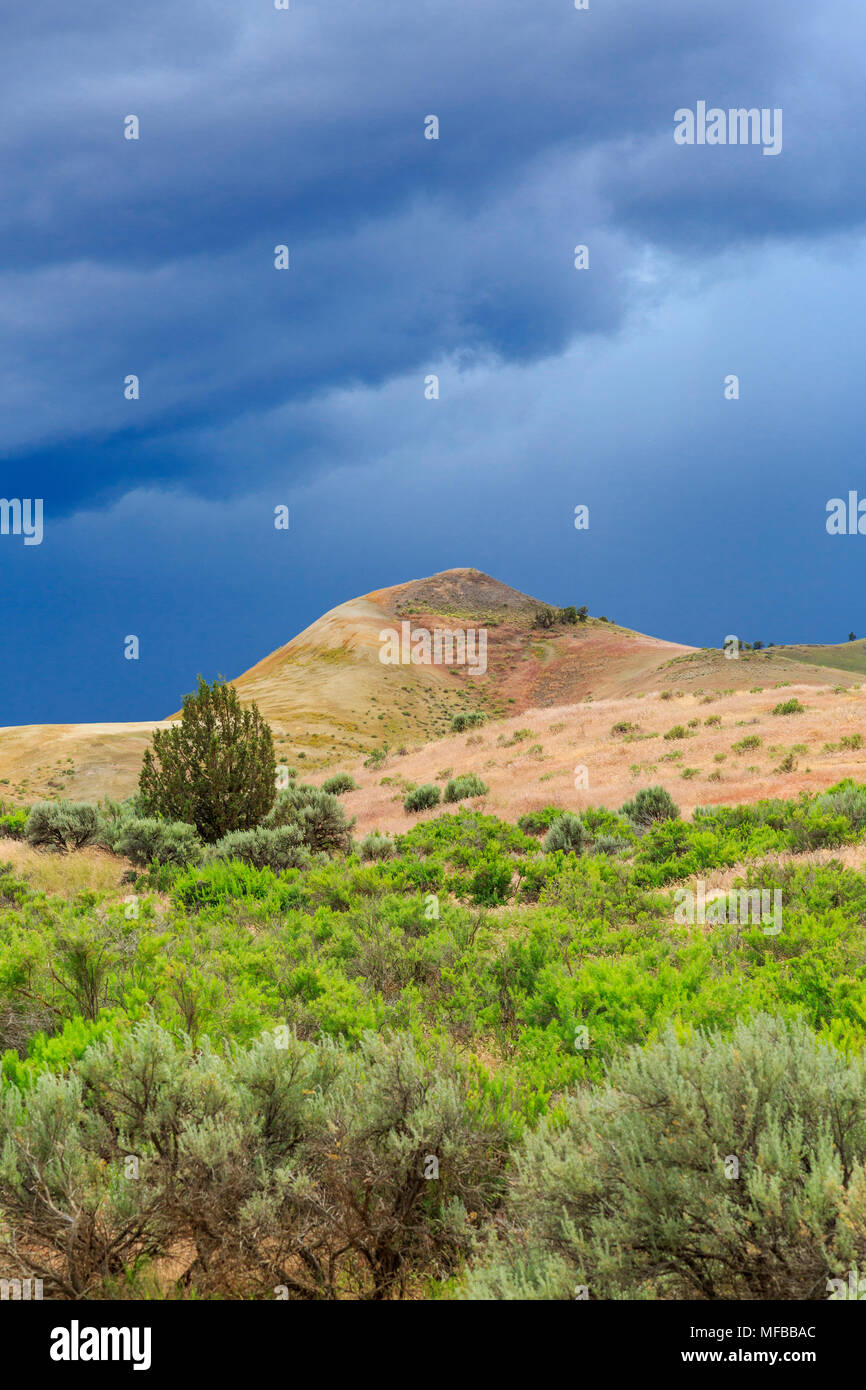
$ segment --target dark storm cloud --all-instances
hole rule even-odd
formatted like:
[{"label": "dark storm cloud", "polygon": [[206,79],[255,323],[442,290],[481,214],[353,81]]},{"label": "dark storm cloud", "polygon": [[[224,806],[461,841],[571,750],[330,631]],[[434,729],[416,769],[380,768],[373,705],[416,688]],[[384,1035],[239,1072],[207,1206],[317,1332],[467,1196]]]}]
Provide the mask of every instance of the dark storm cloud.
[{"label": "dark storm cloud", "polygon": [[[228,494],[248,486],[244,451],[215,470],[203,462],[199,435],[242,418],[254,433],[257,416],[343,385],[375,386],[450,354],[527,362],[560,352],[576,336],[615,331],[646,293],[630,273],[650,243],[689,257],[733,241],[825,233],[858,223],[863,211],[853,112],[860,79],[834,40],[833,11],[859,32],[864,22],[845,0],[814,13],[782,2],[695,6],[692,0],[599,0],[581,14],[562,0],[474,0],[465,6],[398,2],[305,4],[277,13],[268,2],[158,1],[141,6],[45,4],[4,18],[2,149],[5,194],[0,212],[0,352],[6,491],[50,494],[57,515],[93,498],[108,500],[133,484],[170,478]],[[785,155],[772,161],[753,149],[681,150],[672,141],[673,111],[698,100],[785,107]],[[327,461],[312,434],[287,437],[283,454],[306,475]],[[576,241],[592,244],[592,276],[576,276],[570,258]],[[123,401],[122,380],[131,371],[142,377],[141,401]],[[131,112],[142,119],[140,142],[122,140],[122,119]],[[442,120],[440,141],[424,141],[421,122],[431,112]],[[292,270],[273,270],[273,246],[291,247]],[[839,135],[820,122],[841,109],[851,117]]]}]

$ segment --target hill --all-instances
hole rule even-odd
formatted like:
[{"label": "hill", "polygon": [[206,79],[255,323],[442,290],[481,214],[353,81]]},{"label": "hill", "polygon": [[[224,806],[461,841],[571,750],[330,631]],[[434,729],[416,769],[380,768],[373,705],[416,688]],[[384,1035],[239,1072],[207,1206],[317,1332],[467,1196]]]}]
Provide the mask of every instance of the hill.
[{"label": "hill", "polygon": [[[618,691],[624,685],[648,680],[662,663],[690,648],[638,634],[597,619],[545,628],[535,620],[548,606],[473,569],[460,569],[376,591],[338,606],[235,681],[241,699],[257,702],[282,740],[281,747],[290,759],[307,758],[312,766],[388,744],[425,741],[448,732],[454,713],[479,708],[491,718]],[[405,622],[411,635],[439,630],[485,635],[485,662],[470,663],[382,663],[383,631],[399,632]]]},{"label": "hill", "polygon": [[[360,762],[373,749],[419,748],[447,735],[454,713],[479,709],[491,720],[603,700],[628,700],[664,691],[700,694],[779,684],[850,685],[866,666],[864,644],[743,652],[735,662],[718,650],[700,649],[642,634],[597,617],[569,623],[544,603],[472,568],[461,568],[377,590],[339,605],[233,681],[243,702],[257,702],[274,730],[279,759],[309,772]],[[134,789],[144,749],[158,721],[131,724],[37,725],[0,729],[0,786],[8,799],[19,803],[57,795],[87,800],[126,795]],[[444,663],[383,662],[384,633],[391,632],[408,656],[404,633],[411,639],[438,631],[456,634],[484,660]]]}]

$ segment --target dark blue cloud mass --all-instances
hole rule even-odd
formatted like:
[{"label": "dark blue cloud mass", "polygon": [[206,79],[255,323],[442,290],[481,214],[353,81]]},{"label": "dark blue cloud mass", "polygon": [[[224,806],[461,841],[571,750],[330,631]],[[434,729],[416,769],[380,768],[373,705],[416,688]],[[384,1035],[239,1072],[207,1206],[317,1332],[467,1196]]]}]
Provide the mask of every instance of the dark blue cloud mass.
[{"label": "dark blue cloud mass", "polygon": [[[697,5],[691,0],[592,0],[587,12],[564,0],[294,1],[282,12],[269,0],[153,0],[134,9],[99,0],[78,8],[53,0],[0,17],[0,496],[44,498],[46,539],[37,548],[0,535],[0,581],[11,658],[0,667],[0,722],[149,717],[175,707],[199,669],[235,675],[337,601],[369,589],[457,564],[472,564],[551,600],[585,602],[632,626],[700,643],[756,622],[771,640],[835,638],[857,624],[858,549],[834,549],[823,527],[824,501],[858,485],[859,452],[866,191],[861,63],[866,13],[855,0],[794,7],[786,0]],[[776,158],[753,146],[676,145],[674,113],[703,101],[711,107],[781,109],[784,147]],[[576,501],[592,502],[592,526],[577,548],[570,518]],[[141,663],[121,660],[123,633],[146,631]],[[276,535],[268,519],[279,501],[292,507],[292,531]],[[741,400],[724,401],[726,374],[741,376]],[[440,400],[424,400],[426,374],[440,375]],[[274,269],[274,247],[289,246],[290,269]],[[589,270],[574,269],[575,245],[589,246]],[[139,117],[140,139],[124,139],[126,116]],[[140,400],[123,397],[128,375],[140,378]],[[424,139],[428,115],[439,117],[439,140]]]}]

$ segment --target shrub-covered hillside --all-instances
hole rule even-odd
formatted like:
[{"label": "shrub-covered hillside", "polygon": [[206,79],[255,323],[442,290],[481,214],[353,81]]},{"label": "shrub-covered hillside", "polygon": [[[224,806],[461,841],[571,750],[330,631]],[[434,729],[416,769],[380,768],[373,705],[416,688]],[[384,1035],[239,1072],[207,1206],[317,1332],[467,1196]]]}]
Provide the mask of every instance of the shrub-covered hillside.
[{"label": "shrub-covered hillside", "polygon": [[[257,825],[205,843],[192,825],[143,814],[141,803],[43,803],[0,819],[9,861],[0,874],[0,1270],[41,1276],[50,1297],[573,1298],[578,1287],[591,1298],[827,1298],[827,1285],[866,1260],[866,876],[849,862],[866,846],[866,787],[847,782],[818,797],[700,810],[685,821],[667,794],[648,787],[619,811],[535,811],[516,826],[458,804],[394,837],[372,834],[356,842],[338,794],[290,782]],[[781,930],[755,919],[682,921],[677,894],[720,879],[782,898]],[[121,892],[43,892],[27,866],[39,855],[72,865],[101,852],[127,867]]]}]

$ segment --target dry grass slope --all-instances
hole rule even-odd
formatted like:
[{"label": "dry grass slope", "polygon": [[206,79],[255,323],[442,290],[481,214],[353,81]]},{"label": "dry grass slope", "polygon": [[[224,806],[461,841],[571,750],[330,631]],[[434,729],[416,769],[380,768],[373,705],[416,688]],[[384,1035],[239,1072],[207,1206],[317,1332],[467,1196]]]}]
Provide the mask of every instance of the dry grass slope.
[{"label": "dry grass slope", "polygon": [[[527,711],[500,722],[413,748],[404,756],[390,756],[379,769],[347,764],[359,787],[341,799],[349,813],[358,817],[356,832],[404,830],[417,819],[401,809],[406,786],[476,771],[490,788],[488,796],[468,803],[513,821],[526,812],[551,804],[575,811],[590,805],[620,806],[642,786],[657,784],[666,787],[686,814],[698,805],[749,802],[769,796],[792,797],[802,790],[819,791],[848,776],[866,782],[866,746],[860,746],[866,713],[866,692],[802,685],[734,692],[723,696],[684,694],[665,700],[657,694]],[[794,697],[806,708],[800,714],[774,715],[774,706]],[[586,768],[587,788],[574,787],[577,768]],[[664,738],[681,726],[684,737]],[[612,732],[617,725],[631,726],[628,732]],[[442,807],[424,814],[427,818],[441,813]]]},{"label": "dry grass slope", "polygon": [[[695,702],[708,693],[735,692],[787,682],[793,687],[851,686],[866,665],[864,643],[741,654],[739,661],[727,661],[721,652],[665,641],[595,619],[573,626],[539,627],[535,615],[547,605],[474,569],[461,568],[376,591],[338,606],[235,680],[242,701],[257,702],[274,729],[278,759],[297,766],[302,776],[359,764],[373,747],[424,747],[445,738],[439,762],[446,766],[451,742],[446,738],[454,713],[478,708],[507,730],[524,725],[543,735],[556,709],[568,724],[569,757],[592,764],[599,788],[611,755],[598,712],[604,704],[621,708],[625,719],[633,701],[650,700],[667,691]],[[0,798],[20,805],[47,796],[95,801],[107,795],[122,797],[135,788],[144,750],[157,721],[132,724],[37,725],[0,729]],[[386,665],[380,661],[380,633],[406,620],[415,628],[486,628],[488,639],[486,673],[473,675],[460,666]],[[524,776],[525,754],[503,768],[509,791],[496,770],[497,797],[529,796],[532,779]],[[546,736],[540,776],[551,774],[541,791],[565,785],[569,770],[550,766],[559,755],[557,737]],[[630,761],[653,761],[639,741],[631,749]],[[822,739],[830,739],[836,732],[831,717]],[[412,758],[401,761],[401,774],[407,776]],[[616,785],[630,782],[617,772]],[[576,741],[574,726],[586,729]]]}]

